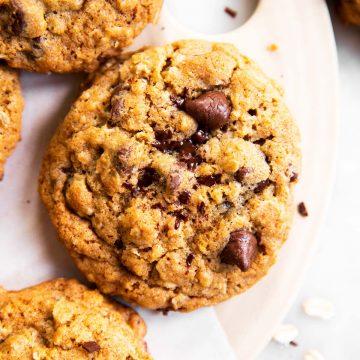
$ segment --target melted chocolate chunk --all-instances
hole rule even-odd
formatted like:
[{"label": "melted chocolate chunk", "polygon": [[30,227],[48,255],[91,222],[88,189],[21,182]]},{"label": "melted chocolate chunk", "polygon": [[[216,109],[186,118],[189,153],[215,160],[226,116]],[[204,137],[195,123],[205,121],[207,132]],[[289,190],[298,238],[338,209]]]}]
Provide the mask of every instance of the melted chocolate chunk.
[{"label": "melted chocolate chunk", "polygon": [[209,139],[209,134],[200,129],[199,129],[192,135],[191,140],[192,140],[194,144],[199,145],[206,143]]},{"label": "melted chocolate chunk", "polygon": [[160,179],[160,175],[157,173],[155,169],[151,168],[145,168],[145,169],[141,177],[138,182],[138,186],[140,189],[148,187]]},{"label": "melted chocolate chunk", "polygon": [[184,107],[185,111],[197,121],[202,128],[210,130],[214,130],[219,129],[228,123],[229,118],[231,110],[230,105],[226,97],[222,92],[218,91],[209,91],[194,99],[187,99],[184,103]]},{"label": "melted chocolate chunk", "polygon": [[186,263],[187,267],[190,267],[195,257],[193,254],[189,254],[186,259]]},{"label": "melted chocolate chunk", "polygon": [[156,140],[157,140],[161,142],[162,141],[170,140],[172,138],[173,134],[171,130],[157,130],[156,132],[155,130],[155,134]]},{"label": "melted chocolate chunk", "polygon": [[210,187],[216,184],[216,183],[220,183],[221,179],[221,174],[217,174],[215,175],[201,176],[197,178],[198,183],[201,185],[207,186]]},{"label": "melted chocolate chunk", "polygon": [[304,202],[301,202],[298,206],[298,211],[301,216],[306,217],[309,215],[306,207]]},{"label": "melted chocolate chunk", "polygon": [[253,171],[251,168],[245,167],[241,167],[234,175],[234,179],[235,177],[236,181],[241,182],[239,183],[243,182],[243,181],[247,175]]},{"label": "melted chocolate chunk", "polygon": [[188,191],[184,191],[180,193],[178,198],[180,202],[180,203],[185,204],[187,204],[189,201],[191,197],[191,195]]},{"label": "melted chocolate chunk", "polygon": [[267,180],[260,181],[255,188],[254,191],[255,194],[259,194],[260,193],[272,184],[272,181],[269,179],[265,179]]},{"label": "melted chocolate chunk", "polygon": [[221,262],[231,265],[235,265],[239,267],[242,271],[246,271],[251,267],[251,262],[255,256],[257,251],[257,240],[255,236],[250,232],[244,229],[240,229],[235,231],[230,234],[230,238],[228,243],[225,247],[220,255]]},{"label": "melted chocolate chunk", "polygon": [[89,341],[84,343],[83,342],[82,346],[87,352],[91,354],[92,353],[100,351],[101,349],[100,345],[95,342],[96,341]]}]

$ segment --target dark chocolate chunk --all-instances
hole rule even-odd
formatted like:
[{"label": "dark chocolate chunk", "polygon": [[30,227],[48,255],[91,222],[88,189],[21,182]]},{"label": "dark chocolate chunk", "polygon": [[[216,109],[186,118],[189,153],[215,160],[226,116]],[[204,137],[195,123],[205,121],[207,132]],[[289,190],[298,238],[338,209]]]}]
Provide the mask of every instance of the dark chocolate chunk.
[{"label": "dark chocolate chunk", "polygon": [[290,177],[290,182],[294,182],[297,181],[297,180],[299,176],[300,175],[296,172],[292,172],[291,176]]},{"label": "dark chocolate chunk", "polygon": [[306,217],[309,215],[306,207],[304,202],[301,202],[298,206],[298,211],[301,216]]},{"label": "dark chocolate chunk", "polygon": [[201,176],[197,178],[197,180],[200,185],[209,186],[209,187],[215,185],[215,184],[220,182],[221,180],[221,174],[217,174],[215,175]]},{"label": "dark chocolate chunk", "polygon": [[224,11],[230,16],[234,18],[237,16],[237,12],[233,9],[229,7],[225,7]]},{"label": "dark chocolate chunk", "polygon": [[100,351],[101,349],[100,345],[95,342],[96,341],[89,341],[84,343],[83,342],[82,346],[87,352],[91,354],[92,353]]},{"label": "dark chocolate chunk", "polygon": [[203,144],[207,142],[209,138],[209,134],[200,129],[199,129],[192,135],[191,140],[192,140],[194,144],[199,145]]},{"label": "dark chocolate chunk", "polygon": [[269,179],[265,179],[267,180],[260,181],[255,188],[254,191],[255,194],[259,194],[260,193],[272,184],[272,181]]},{"label": "dark chocolate chunk", "polygon": [[256,116],[257,114],[257,110],[255,109],[249,109],[248,112],[248,114],[252,116]]},{"label": "dark chocolate chunk", "polygon": [[186,263],[187,267],[190,267],[195,257],[193,254],[189,254],[186,259]]},{"label": "dark chocolate chunk", "polygon": [[247,175],[253,171],[251,168],[245,167],[241,167],[234,175],[234,177],[237,181],[241,183],[245,178]]},{"label": "dark chocolate chunk", "polygon": [[138,186],[140,189],[148,187],[160,179],[160,175],[157,173],[155,169],[151,168],[145,168],[141,177],[138,182]]},{"label": "dark chocolate chunk", "polygon": [[182,221],[177,217],[176,216],[174,226],[175,230],[179,229],[180,225],[180,221]]},{"label": "dark chocolate chunk", "polygon": [[201,95],[195,99],[187,99],[184,103],[184,108],[186,112],[190,115],[198,122],[201,127],[205,129],[212,130],[218,129],[222,127],[227,124],[229,119],[231,110],[230,105],[226,97],[222,92],[218,91],[210,91]]},{"label": "dark chocolate chunk", "polygon": [[251,262],[256,254],[257,250],[257,240],[255,236],[250,232],[244,229],[240,229],[235,231],[231,233],[229,241],[225,247],[220,255],[221,262],[231,265],[235,265],[239,267],[242,271],[246,271],[251,267]]},{"label": "dark chocolate chunk", "polygon": [[182,159],[188,159],[192,158],[195,153],[196,155],[196,147],[192,144],[191,143],[186,141],[187,142],[183,142],[183,143],[179,148],[179,155],[180,155]]},{"label": "dark chocolate chunk", "polygon": [[187,204],[189,202],[191,195],[188,191],[184,191],[180,193],[178,198],[180,202],[180,203],[185,204]]},{"label": "dark chocolate chunk", "polygon": [[171,130],[158,130],[156,131],[155,132],[155,136],[158,141],[162,141],[169,140],[172,138],[173,134]]}]

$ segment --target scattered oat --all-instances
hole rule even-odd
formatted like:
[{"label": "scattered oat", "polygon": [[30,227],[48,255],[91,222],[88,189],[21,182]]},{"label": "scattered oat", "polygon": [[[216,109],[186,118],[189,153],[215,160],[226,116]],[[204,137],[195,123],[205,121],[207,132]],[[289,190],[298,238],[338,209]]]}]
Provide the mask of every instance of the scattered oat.
[{"label": "scattered oat", "polygon": [[235,18],[237,16],[237,12],[233,9],[229,7],[225,7],[224,11],[230,16],[233,18]]},{"label": "scattered oat", "polygon": [[290,324],[281,324],[275,332],[273,336],[273,340],[283,345],[288,345],[295,340],[298,335],[298,330],[294,325]]},{"label": "scattered oat", "polygon": [[272,43],[268,45],[267,48],[268,51],[273,52],[277,51],[279,48],[277,44],[276,43]]},{"label": "scattered oat", "polygon": [[328,320],[335,316],[335,307],[333,303],[325,299],[316,297],[311,297],[313,298],[309,298],[303,302],[303,309],[305,313],[309,316],[318,318],[324,320]]},{"label": "scattered oat", "polygon": [[324,360],[324,356],[317,350],[309,350],[304,356],[304,360]]}]

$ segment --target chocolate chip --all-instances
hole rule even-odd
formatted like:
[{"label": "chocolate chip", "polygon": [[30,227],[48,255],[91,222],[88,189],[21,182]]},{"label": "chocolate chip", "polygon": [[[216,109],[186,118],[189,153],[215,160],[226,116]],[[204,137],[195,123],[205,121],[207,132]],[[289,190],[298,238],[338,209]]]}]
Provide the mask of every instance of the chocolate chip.
[{"label": "chocolate chip", "polygon": [[205,143],[207,142],[209,138],[209,134],[200,129],[199,129],[192,135],[191,140],[192,140],[194,144],[200,145]]},{"label": "chocolate chip", "polygon": [[205,204],[204,202],[200,202],[202,203],[198,204],[197,208],[199,213],[202,214],[204,213],[205,208]]},{"label": "chocolate chip", "polygon": [[100,351],[101,349],[100,345],[98,344],[94,341],[90,341],[83,343],[82,346],[88,353],[92,353]]},{"label": "chocolate chip", "polygon": [[297,181],[299,174],[295,172],[292,172],[291,176],[290,177],[290,182],[294,182]]},{"label": "chocolate chip", "polygon": [[141,250],[144,252],[150,252],[152,249],[152,247],[147,247]]},{"label": "chocolate chip", "polygon": [[230,16],[234,18],[237,16],[237,12],[233,9],[229,7],[225,7],[224,11]]},{"label": "chocolate chip", "polygon": [[122,240],[119,239],[115,241],[114,245],[116,248],[116,249],[120,250],[124,248],[124,244],[123,244]]},{"label": "chocolate chip", "polygon": [[254,144],[257,144],[261,146],[265,144],[266,140],[267,139],[259,139],[255,141],[254,140]]},{"label": "chocolate chip", "polygon": [[156,131],[155,132],[155,136],[158,141],[162,141],[169,140],[172,138],[173,134],[171,130],[158,130]]},{"label": "chocolate chip", "polygon": [[155,204],[150,207],[153,209],[159,209],[163,211],[165,210],[165,208],[162,204],[158,203]]},{"label": "chocolate chip", "polygon": [[188,159],[192,158],[195,153],[196,155],[196,147],[192,144],[189,142],[185,142],[180,146],[179,151],[179,155],[180,155],[182,159]]},{"label": "chocolate chip", "polygon": [[180,202],[180,203],[185,204],[187,204],[189,202],[191,195],[188,191],[184,191],[180,193],[178,198]]},{"label": "chocolate chip", "polygon": [[245,167],[241,167],[234,175],[234,177],[237,181],[241,183],[245,178],[247,175],[253,171],[251,168]]},{"label": "chocolate chip", "polygon": [[260,193],[272,184],[272,181],[269,179],[265,179],[267,180],[260,181],[255,188],[254,191],[255,194],[259,194]]},{"label": "chocolate chip", "polygon": [[306,217],[309,215],[306,207],[304,202],[301,202],[298,206],[298,211],[301,216]]},{"label": "chocolate chip", "polygon": [[238,266],[242,271],[247,271],[250,267],[253,259],[257,251],[257,240],[255,236],[250,232],[244,229],[240,229],[235,231],[230,234],[230,238],[228,243],[223,250],[220,256],[221,261],[226,264]]},{"label": "chocolate chip", "polygon": [[177,217],[175,220],[174,226],[175,230],[178,230],[180,226],[180,219]]},{"label": "chocolate chip", "polygon": [[119,117],[121,114],[124,107],[124,103],[123,99],[119,98],[118,98],[113,101],[112,100],[111,117],[112,123],[116,123],[117,122]]},{"label": "chocolate chip", "polygon": [[249,109],[248,112],[248,114],[252,116],[256,116],[257,114],[257,110],[255,109]]},{"label": "chocolate chip", "polygon": [[176,106],[179,108],[181,108],[183,105],[185,100],[182,98],[178,96],[172,95],[170,97],[171,102]]},{"label": "chocolate chip", "polygon": [[138,187],[134,187],[134,186],[126,182],[123,185],[126,189],[130,191],[132,196],[137,196],[139,192],[139,188]]},{"label": "chocolate chip", "polygon": [[17,36],[21,34],[26,26],[23,14],[19,11],[15,11],[13,15],[13,21],[11,27],[11,32],[15,35]]},{"label": "chocolate chip", "polygon": [[141,188],[139,189],[148,187],[161,178],[154,168],[145,168],[141,177],[138,182],[138,187]]},{"label": "chocolate chip", "polygon": [[197,98],[193,100],[188,98],[184,103],[184,107],[185,111],[195,119],[199,124],[199,125],[205,129],[213,130],[218,129],[222,127],[228,122],[231,110],[230,109],[230,105],[227,99],[223,93],[219,91],[210,91],[201,95]]},{"label": "chocolate chip", "polygon": [[193,254],[189,254],[186,259],[186,263],[187,267],[190,267],[195,257]]},{"label": "chocolate chip", "polygon": [[[176,217],[175,224],[175,229],[177,229],[179,226],[176,220],[188,221],[188,214],[186,210],[184,209],[176,211],[172,212],[169,213],[169,214]],[[177,228],[176,227],[177,225]]]},{"label": "chocolate chip", "polygon": [[297,347],[298,345],[298,343],[292,340],[292,341],[289,342],[290,345],[294,347]]},{"label": "chocolate chip", "polygon": [[215,184],[220,182],[221,180],[221,174],[217,174],[215,175],[201,176],[197,178],[197,180],[200,185],[209,186],[209,187],[215,185]]},{"label": "chocolate chip", "polygon": [[168,190],[172,193],[174,193],[179,187],[181,183],[181,178],[179,174],[175,172],[176,173],[172,173],[169,175],[168,186]]}]

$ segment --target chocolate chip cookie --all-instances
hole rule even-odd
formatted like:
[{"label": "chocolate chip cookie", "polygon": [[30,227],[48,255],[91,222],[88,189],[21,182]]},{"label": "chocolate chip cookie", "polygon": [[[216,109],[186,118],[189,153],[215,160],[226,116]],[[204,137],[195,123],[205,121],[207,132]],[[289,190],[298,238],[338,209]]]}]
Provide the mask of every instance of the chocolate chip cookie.
[{"label": "chocolate chip cookie", "polygon": [[44,159],[40,176],[40,193],[59,235],[78,266],[91,282],[95,282],[103,292],[118,295],[131,302],[153,309],[168,309],[186,311],[217,303],[246,290],[267,273],[288,234],[293,212],[293,187],[297,181],[300,168],[299,135],[298,130],[284,102],[281,89],[250,60],[230,45],[195,41],[183,41],[137,53],[123,63],[109,62],[95,77],[92,84],[79,98],[52,140]]},{"label": "chocolate chip cookie", "polygon": [[360,0],[340,0],[339,8],[339,12],[343,20],[347,23],[360,26]]},{"label": "chocolate chip cookie", "polygon": [[23,101],[18,74],[14,71],[8,69],[8,68],[0,64],[0,180],[3,178],[5,161],[12,152],[20,138],[21,126],[21,115],[23,108]]},{"label": "chocolate chip cookie", "polygon": [[0,4],[0,58],[6,60],[10,66],[38,72],[61,72],[82,71],[91,72],[106,58],[120,52],[125,47],[129,45],[148,23],[155,21],[162,5],[162,0],[21,0],[2,0]]},{"label": "chocolate chip cookie", "polygon": [[146,332],[146,325],[137,313],[132,310],[106,298],[96,290],[90,290],[75,280],[57,279],[24,290],[8,292],[0,288],[0,359],[6,360],[17,359],[27,360],[95,359],[143,360],[151,358],[146,349],[146,345],[142,340]]}]

